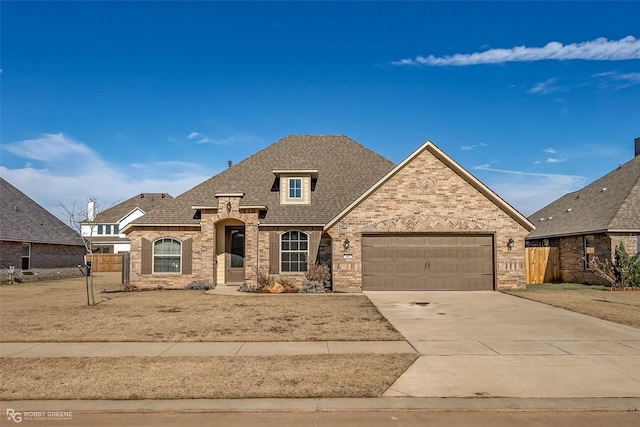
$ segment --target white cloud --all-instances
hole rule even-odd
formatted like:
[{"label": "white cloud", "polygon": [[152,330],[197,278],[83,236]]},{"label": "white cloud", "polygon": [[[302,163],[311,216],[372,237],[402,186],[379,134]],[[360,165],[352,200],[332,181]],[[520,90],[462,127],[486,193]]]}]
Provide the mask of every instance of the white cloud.
[{"label": "white cloud", "polygon": [[546,160],[547,163],[557,163],[566,161],[566,159],[562,159],[550,157],[549,156]]},{"label": "white cloud", "polygon": [[190,138],[190,140],[195,138],[201,135],[199,134],[201,133],[195,132],[191,132],[188,137],[189,140]]},{"label": "white cloud", "polygon": [[553,41],[542,47],[517,46],[509,49],[490,49],[485,51],[468,54],[457,54],[439,57],[433,55],[419,56],[414,59],[408,58],[391,62],[395,65],[459,66],[465,66],[483,64],[497,64],[509,62],[528,62],[546,60],[576,60],[613,61],[635,59],[640,59],[640,41],[631,35],[619,40],[609,40],[603,37],[590,41],[564,45],[559,42]]},{"label": "white cloud", "polygon": [[549,154],[556,154],[557,152],[554,148],[550,147],[545,149],[542,151]]},{"label": "white cloud", "polygon": [[75,141],[59,132],[58,134],[42,134],[37,138],[22,141],[5,145],[4,148],[17,156],[32,160],[47,161],[65,159],[69,159],[69,156],[78,156],[79,159],[91,154],[89,149],[83,144]]},{"label": "white cloud", "polygon": [[465,151],[474,150],[480,147],[485,147],[488,145],[484,143],[479,143],[481,144],[475,144],[463,146],[461,148],[462,151]]},{"label": "white cloud", "polygon": [[124,200],[142,192],[163,192],[176,196],[210,177],[210,172],[197,164],[182,162],[136,163],[125,167],[109,163],[87,145],[76,141],[61,133],[58,134],[43,134],[37,139],[19,141],[1,147],[26,160],[24,167],[10,168],[0,165],[0,175],[55,216],[65,220],[60,204],[69,207],[75,205],[84,205],[89,197],[95,197],[102,207],[109,207],[115,202]]},{"label": "white cloud", "polygon": [[602,83],[604,87],[613,87],[617,90],[622,89],[640,84],[640,72],[622,73],[611,71],[612,72],[607,72],[595,74],[594,77],[602,79]]},{"label": "white cloud", "polygon": [[535,85],[530,89],[529,89],[528,93],[535,94],[547,94],[563,90],[562,88],[555,85],[557,78],[551,78],[543,82],[540,82]]},{"label": "white cloud", "polygon": [[[556,174],[534,173],[510,170],[493,169],[488,165],[482,165],[472,168],[483,173],[482,181],[509,203],[525,215],[530,215],[560,197],[569,192],[575,191],[585,185],[587,178],[580,176]],[[511,179],[505,179],[504,174],[510,175]]]}]

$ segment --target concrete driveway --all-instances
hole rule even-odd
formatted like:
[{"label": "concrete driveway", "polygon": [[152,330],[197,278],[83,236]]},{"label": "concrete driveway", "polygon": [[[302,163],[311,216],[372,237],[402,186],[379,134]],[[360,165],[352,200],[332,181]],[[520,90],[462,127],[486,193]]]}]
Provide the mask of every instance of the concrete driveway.
[{"label": "concrete driveway", "polygon": [[384,396],[442,397],[584,398],[613,397],[640,397],[640,329],[624,326],[497,292],[365,292],[379,311],[401,332],[421,356],[386,392]]}]

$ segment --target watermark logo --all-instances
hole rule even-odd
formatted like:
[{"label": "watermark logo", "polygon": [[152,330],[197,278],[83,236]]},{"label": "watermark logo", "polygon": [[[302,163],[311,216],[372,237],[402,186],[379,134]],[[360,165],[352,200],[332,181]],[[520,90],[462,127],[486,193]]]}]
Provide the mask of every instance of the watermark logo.
[{"label": "watermark logo", "polygon": [[6,417],[8,421],[12,421],[16,423],[20,423],[23,421],[59,421],[72,420],[72,412],[68,411],[24,411],[20,412],[10,408],[6,408]]},{"label": "watermark logo", "polygon": [[22,421],[22,417],[21,413],[8,408],[6,411],[7,419],[14,422],[19,423]]}]

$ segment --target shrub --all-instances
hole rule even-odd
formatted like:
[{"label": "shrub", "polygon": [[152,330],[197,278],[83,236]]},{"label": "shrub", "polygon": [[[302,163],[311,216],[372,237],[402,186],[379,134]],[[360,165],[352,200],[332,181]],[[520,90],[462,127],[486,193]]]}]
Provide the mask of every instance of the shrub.
[{"label": "shrub", "polygon": [[237,290],[238,292],[242,292],[251,293],[255,292],[255,287],[253,286],[251,286],[245,283],[243,283]]},{"label": "shrub", "polygon": [[640,286],[640,252],[634,255],[630,255],[627,253],[623,243],[620,243],[615,250],[615,263],[614,270],[617,281],[621,287]]},{"label": "shrub", "polygon": [[257,268],[255,270],[256,277],[256,281],[257,285],[255,291],[259,291],[268,286],[272,286],[275,282],[274,278],[268,273],[264,273]]},{"label": "shrub", "polygon": [[627,253],[623,244],[622,242],[615,248],[615,259],[613,264],[607,259],[601,261],[596,257],[594,257],[592,267],[595,274],[609,282],[609,286],[613,288],[622,288],[640,286],[640,252],[632,256]]},{"label": "shrub", "polygon": [[290,293],[298,291],[295,285],[295,281],[292,276],[288,276],[284,275],[286,276],[280,276],[277,282],[281,284],[284,288],[284,292],[286,293]]},{"label": "shrub", "polygon": [[309,264],[306,272],[305,277],[307,282],[318,282],[322,284],[326,288],[331,288],[331,274],[328,265],[324,264]]},{"label": "shrub", "polygon": [[299,291],[299,293],[317,294],[323,294],[327,291],[325,291],[325,286],[323,283],[316,281],[305,281],[302,285]]},{"label": "shrub", "polygon": [[192,290],[207,290],[214,289],[215,287],[216,286],[209,281],[207,280],[196,280],[186,285],[185,289]]}]

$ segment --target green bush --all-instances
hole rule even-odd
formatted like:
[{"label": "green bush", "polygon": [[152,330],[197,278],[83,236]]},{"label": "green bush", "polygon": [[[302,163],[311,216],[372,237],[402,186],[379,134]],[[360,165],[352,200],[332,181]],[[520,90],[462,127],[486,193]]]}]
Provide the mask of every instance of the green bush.
[{"label": "green bush", "polygon": [[615,250],[615,257],[614,272],[617,281],[621,287],[636,287],[640,286],[640,251],[634,255],[630,255],[627,253],[623,243],[620,243]]}]

